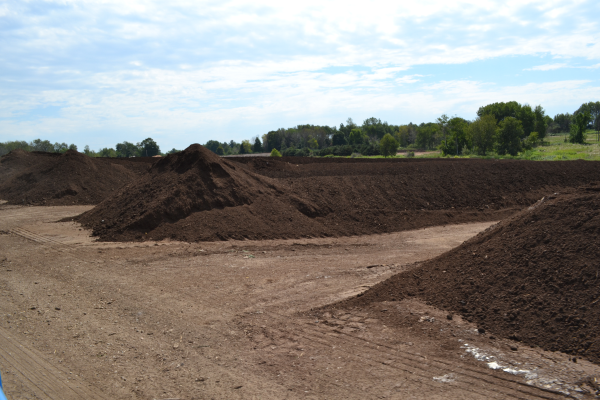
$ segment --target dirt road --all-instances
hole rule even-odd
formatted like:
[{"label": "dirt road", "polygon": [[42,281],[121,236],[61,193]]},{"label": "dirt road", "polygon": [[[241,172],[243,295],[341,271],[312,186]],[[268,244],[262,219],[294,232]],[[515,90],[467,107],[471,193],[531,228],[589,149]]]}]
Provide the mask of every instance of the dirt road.
[{"label": "dirt road", "polygon": [[[72,222],[53,222],[83,212],[87,207],[20,207],[0,205],[0,367],[8,399],[106,398],[111,399],[254,399],[395,398],[399,399],[496,398],[534,398],[591,397],[584,393],[586,377],[597,376],[599,368],[586,362],[571,363],[565,355],[527,348],[511,349],[512,344],[483,335],[458,317],[448,320],[446,314],[416,301],[378,303],[367,309],[321,311],[316,309],[361,292],[396,272],[412,268],[414,263],[436,256],[491,225],[482,223],[430,228],[391,234],[329,239],[209,242],[192,244],[176,242],[94,243],[87,232]],[[386,318],[405,318],[406,325],[386,327]]]}]

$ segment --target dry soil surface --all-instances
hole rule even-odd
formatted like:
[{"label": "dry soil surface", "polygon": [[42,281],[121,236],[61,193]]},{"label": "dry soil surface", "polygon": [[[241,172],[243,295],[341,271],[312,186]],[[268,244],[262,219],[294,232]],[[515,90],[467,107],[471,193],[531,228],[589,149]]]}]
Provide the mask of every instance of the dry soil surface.
[{"label": "dry soil surface", "polygon": [[[355,295],[398,272],[410,270],[423,261],[443,253],[488,227],[490,223],[465,224],[370,236],[314,239],[187,243],[166,241],[134,243],[94,242],[88,232],[72,222],[54,222],[85,211],[90,207],[24,207],[0,204],[0,368],[8,399],[269,399],[380,398],[403,399],[491,398],[552,399],[566,397],[591,398],[590,388],[600,368],[586,361],[568,362],[568,355],[521,347],[477,333],[476,327],[456,317],[449,321],[444,313],[413,299],[323,313],[315,309]],[[386,317],[404,318],[407,323],[386,327]]]}]

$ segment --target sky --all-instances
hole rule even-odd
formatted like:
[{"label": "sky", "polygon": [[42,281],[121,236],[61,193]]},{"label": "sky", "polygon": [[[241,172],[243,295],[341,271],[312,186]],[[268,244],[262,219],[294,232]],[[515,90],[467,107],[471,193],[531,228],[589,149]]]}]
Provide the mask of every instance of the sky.
[{"label": "sky", "polygon": [[478,107],[503,100],[543,106],[548,115],[575,111],[582,103],[600,100],[600,3],[596,0],[503,0],[423,0],[410,2],[305,0],[301,2],[264,1],[108,0],[5,0],[0,5],[0,141],[45,139],[76,144],[80,150],[87,144],[93,149],[112,147],[123,141],[138,142],[151,136],[165,151],[211,140],[227,141],[249,139],[272,130],[306,124],[337,126],[350,117],[359,124],[371,116],[393,124],[430,122],[443,114],[474,120]]}]

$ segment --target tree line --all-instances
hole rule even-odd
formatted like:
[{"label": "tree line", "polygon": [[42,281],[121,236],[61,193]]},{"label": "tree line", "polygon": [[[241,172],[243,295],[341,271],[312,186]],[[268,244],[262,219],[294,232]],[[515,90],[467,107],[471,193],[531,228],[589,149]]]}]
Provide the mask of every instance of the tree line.
[{"label": "tree line", "polygon": [[[269,153],[275,150],[285,156],[347,156],[357,153],[364,155],[394,155],[399,148],[409,150],[414,149],[429,150],[440,149],[443,155],[464,155],[475,154],[484,156],[492,152],[502,155],[514,155],[543,141],[547,135],[565,134],[571,143],[584,143],[587,129],[595,129],[600,142],[600,101],[585,103],[572,113],[557,114],[553,118],[547,115],[541,105],[533,106],[512,101],[489,104],[478,109],[476,118],[473,122],[457,116],[451,117],[444,114],[432,122],[418,124],[393,125],[374,117],[366,119],[359,125],[349,118],[338,126],[300,125],[290,128],[281,128],[239,143],[232,140],[228,142],[209,140],[203,145],[218,155],[232,155],[256,153]],[[157,143],[150,137],[138,143],[124,142],[116,144],[115,148],[103,148],[93,152],[86,144],[83,153],[94,157],[133,157],[163,155],[177,152],[176,148],[162,154]],[[70,149],[77,150],[77,146],[37,139],[31,142],[19,141],[0,143],[0,156],[18,148],[29,151],[64,152]]]}]

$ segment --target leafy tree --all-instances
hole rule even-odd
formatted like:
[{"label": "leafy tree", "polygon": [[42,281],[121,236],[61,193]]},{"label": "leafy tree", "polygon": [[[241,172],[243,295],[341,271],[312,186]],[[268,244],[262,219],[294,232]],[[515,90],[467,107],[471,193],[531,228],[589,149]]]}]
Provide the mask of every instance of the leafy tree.
[{"label": "leafy tree", "polygon": [[272,150],[270,154],[271,157],[282,157],[281,153],[276,149],[275,148],[273,149]]},{"label": "leafy tree", "polygon": [[398,148],[399,144],[394,138],[391,134],[387,133],[383,137],[380,142],[380,148],[381,154],[385,157],[391,156],[395,156]]},{"label": "leafy tree", "polygon": [[282,140],[283,138],[280,130],[276,131],[271,131],[267,133],[267,148],[266,150],[270,152],[273,149],[281,149]]},{"label": "leafy tree", "polygon": [[224,150],[222,146],[220,144],[218,148],[217,146],[216,154],[220,156],[223,156],[224,154]]},{"label": "leafy tree", "polygon": [[347,143],[346,137],[345,136],[342,130],[340,129],[341,130],[333,134],[332,140],[332,144],[333,146],[337,146],[346,145]]},{"label": "leafy tree", "polygon": [[501,155],[509,154],[513,156],[517,155],[521,148],[521,139],[524,135],[523,127],[521,121],[513,117],[507,117],[502,121],[500,123],[497,132],[497,152]]},{"label": "leafy tree", "polygon": [[84,150],[84,154],[88,155],[88,157],[91,153],[91,151],[89,145],[85,145]]},{"label": "leafy tree", "polygon": [[358,128],[354,128],[350,133],[348,137],[348,144],[353,145],[359,145],[363,143],[363,135],[362,131]]},{"label": "leafy tree", "polygon": [[435,146],[437,140],[437,136],[440,130],[439,124],[433,123],[429,123],[427,124],[423,124],[417,128],[416,133],[415,143],[418,148],[425,149],[433,149]]},{"label": "leafy tree", "polygon": [[125,158],[138,156],[138,151],[139,151],[138,147],[134,144],[130,142],[125,141],[122,143],[118,143],[116,146],[116,156],[119,157],[125,157]]},{"label": "leafy tree", "polygon": [[109,157],[114,158],[118,157],[118,155],[116,151],[114,149],[110,148],[102,148],[104,149],[100,149],[97,154],[99,158],[100,157]]},{"label": "leafy tree", "polygon": [[546,135],[548,128],[545,112],[541,105],[535,106],[534,113],[535,118],[534,127],[534,131],[538,133],[538,138],[542,143]]},{"label": "leafy tree", "polygon": [[30,151],[30,147],[28,143],[24,141],[6,141],[8,142],[0,143],[0,156],[7,154],[12,151],[17,149],[21,149],[26,151]]},{"label": "leafy tree", "polygon": [[522,106],[519,113],[518,118],[522,123],[523,129],[523,134],[522,138],[527,136],[535,130],[535,125],[536,119],[535,114],[533,110],[528,104]]},{"label": "leafy tree", "polygon": [[564,113],[566,114],[559,114],[555,115],[554,119],[554,123],[556,123],[559,127],[559,131],[555,133],[558,133],[569,132],[570,130],[571,125],[573,117],[573,115],[569,113]]},{"label": "leafy tree", "polygon": [[65,153],[68,149],[69,151],[69,145],[66,143],[60,143],[56,142],[53,146],[54,150],[54,152],[59,153]]},{"label": "leafy tree", "polygon": [[216,153],[218,147],[222,145],[217,141],[213,140],[208,140],[204,146],[206,148],[215,153]]},{"label": "leafy tree", "polygon": [[36,139],[29,143],[29,145],[31,149],[31,151],[54,152],[54,145],[52,144],[47,140],[42,141],[41,139]]},{"label": "leafy tree", "polygon": [[261,142],[259,138],[257,136],[256,138],[253,147],[252,151],[254,152],[252,153],[262,153],[263,151],[263,147]]},{"label": "leafy tree", "polygon": [[394,135],[396,139],[401,147],[405,147],[409,145],[409,126],[407,125],[402,125],[404,126],[400,126],[398,130]]},{"label": "leafy tree", "polygon": [[503,102],[490,104],[479,108],[477,115],[482,118],[485,115],[493,115],[496,121],[501,122],[507,117],[511,117],[518,118],[521,110],[521,105],[515,101],[505,103]]},{"label": "leafy tree", "polygon": [[457,155],[461,154],[463,148],[469,146],[468,139],[468,123],[465,119],[458,117],[454,117],[448,121],[447,126],[448,133],[446,141],[439,146],[443,155]]},{"label": "leafy tree", "polygon": [[252,152],[252,147],[249,141],[250,140],[243,140],[240,146],[239,154],[251,154]]},{"label": "leafy tree", "polygon": [[167,152],[166,153],[167,155],[172,154],[174,154],[179,152],[182,150],[178,150],[174,148],[173,148]]},{"label": "leafy tree", "polygon": [[71,144],[70,146],[69,144],[69,150],[78,151],[78,149],[76,145],[75,144]]},{"label": "leafy tree", "polygon": [[307,147],[310,149],[318,149],[319,145],[318,146],[318,141],[314,138],[310,137],[307,141]]},{"label": "leafy tree", "polygon": [[151,138],[148,138],[137,144],[138,149],[139,147],[139,152],[140,156],[150,157],[161,154],[160,153],[160,149],[157,143]]},{"label": "leafy tree", "polygon": [[481,117],[478,117],[469,127],[469,134],[471,138],[473,150],[478,154],[485,156],[488,151],[492,150],[494,143],[496,131],[496,126],[497,128],[495,117],[491,114],[486,114]]},{"label": "leafy tree", "polygon": [[573,121],[571,128],[569,140],[571,143],[575,143],[584,144],[586,137],[585,133],[587,126],[591,120],[591,116],[589,112],[585,111],[586,112],[579,112],[574,116]]},{"label": "leafy tree", "polygon": [[449,117],[445,114],[443,114],[443,115],[437,118],[436,121],[439,126],[439,131],[444,142],[444,144],[447,148],[447,141],[448,127]]},{"label": "leafy tree", "polygon": [[591,102],[582,104],[578,110],[574,114],[576,115],[580,113],[584,113],[586,112],[590,114],[590,122],[592,123],[592,127],[597,131],[598,139],[600,141],[600,101],[598,102]]}]

